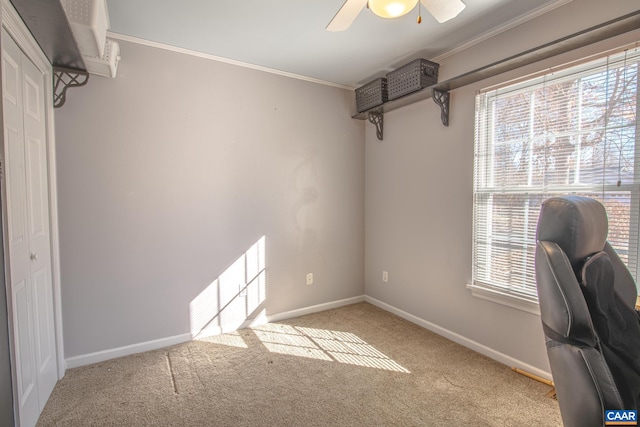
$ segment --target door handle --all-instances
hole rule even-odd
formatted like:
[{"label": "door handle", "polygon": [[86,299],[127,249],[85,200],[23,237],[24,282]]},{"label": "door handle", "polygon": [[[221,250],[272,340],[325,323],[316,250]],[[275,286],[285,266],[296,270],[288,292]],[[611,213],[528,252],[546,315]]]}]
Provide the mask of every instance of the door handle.
[{"label": "door handle", "polygon": [[32,261],[36,261],[38,258],[38,254],[36,253],[32,253],[30,254],[30,258]]}]

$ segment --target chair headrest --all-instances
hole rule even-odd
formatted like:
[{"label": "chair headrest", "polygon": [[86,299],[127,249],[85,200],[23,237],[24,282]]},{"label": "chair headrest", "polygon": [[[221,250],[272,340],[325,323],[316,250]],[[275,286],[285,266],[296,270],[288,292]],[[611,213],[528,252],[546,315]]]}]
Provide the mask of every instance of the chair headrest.
[{"label": "chair headrest", "polygon": [[597,200],[580,196],[551,197],[543,202],[537,226],[537,240],[555,242],[564,251],[575,271],[585,258],[604,249],[606,243],[608,231],[608,223],[606,211],[603,205]]},{"label": "chair headrest", "polygon": [[585,259],[605,248],[608,228],[606,212],[601,203],[593,199],[577,196],[564,196],[547,199],[542,205],[537,227],[536,276],[542,323],[547,336],[559,341],[568,340],[590,346],[595,346],[597,341],[588,307],[579,284]]}]

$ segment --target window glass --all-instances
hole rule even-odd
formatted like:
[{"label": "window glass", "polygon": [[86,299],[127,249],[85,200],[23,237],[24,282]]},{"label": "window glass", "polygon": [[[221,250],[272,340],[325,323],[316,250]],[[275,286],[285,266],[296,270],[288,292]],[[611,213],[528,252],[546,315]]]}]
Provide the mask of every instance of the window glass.
[{"label": "window glass", "polygon": [[541,204],[549,196],[576,194],[596,198],[604,204],[609,218],[609,240],[635,277],[638,263],[638,218],[640,210],[640,178],[636,164],[640,159],[637,119],[640,53],[636,48],[509,86],[479,93],[476,98],[476,126],[474,180],[474,214],[473,285],[494,289],[533,301],[537,300],[534,267],[537,221]]}]

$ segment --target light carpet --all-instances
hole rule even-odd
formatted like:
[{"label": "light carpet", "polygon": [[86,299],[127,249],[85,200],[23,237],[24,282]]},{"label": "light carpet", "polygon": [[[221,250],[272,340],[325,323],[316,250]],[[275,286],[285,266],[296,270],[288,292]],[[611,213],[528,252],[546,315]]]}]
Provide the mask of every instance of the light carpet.
[{"label": "light carpet", "polygon": [[550,390],[549,386],[515,373],[510,368],[370,304],[360,303],[284,321],[278,322],[69,370],[55,388],[38,422],[38,426],[504,426],[562,426],[557,401],[545,396]]}]

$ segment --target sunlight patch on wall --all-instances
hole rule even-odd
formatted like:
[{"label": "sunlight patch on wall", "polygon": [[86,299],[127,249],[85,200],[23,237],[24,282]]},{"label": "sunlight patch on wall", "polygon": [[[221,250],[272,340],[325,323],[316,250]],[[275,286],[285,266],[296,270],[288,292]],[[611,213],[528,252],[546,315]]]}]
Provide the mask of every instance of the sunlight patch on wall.
[{"label": "sunlight patch on wall", "polygon": [[266,300],[266,236],[262,237],[252,245],[213,281],[195,298],[189,304],[191,336],[195,339],[200,339],[236,330],[244,325]]},{"label": "sunlight patch on wall", "polygon": [[316,359],[328,361],[336,361],[340,363],[400,372],[409,373],[411,372],[379,351],[356,335],[352,333],[272,323],[251,328],[256,335],[268,350],[275,353]]}]

